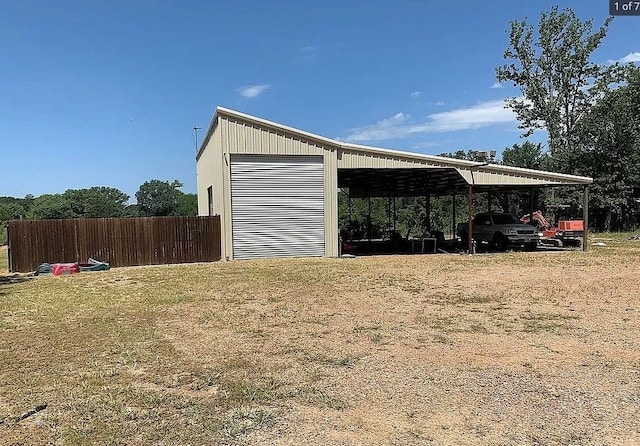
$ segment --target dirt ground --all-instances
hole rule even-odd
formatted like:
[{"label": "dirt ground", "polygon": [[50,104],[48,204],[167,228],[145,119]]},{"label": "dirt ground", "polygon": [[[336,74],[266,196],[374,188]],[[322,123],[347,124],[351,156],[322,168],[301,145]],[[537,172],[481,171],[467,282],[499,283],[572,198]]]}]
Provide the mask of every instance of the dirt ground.
[{"label": "dirt ground", "polygon": [[[224,324],[184,325],[182,317],[168,325],[167,332],[186,353],[202,358],[245,357],[292,383],[307,374],[317,374],[318,385],[335,393],[345,407],[337,409],[294,404],[286,407],[286,422],[252,439],[252,444],[590,444],[635,444],[640,442],[640,330],[637,299],[640,294],[640,265],[620,267],[616,271],[575,266],[514,264],[486,265],[480,269],[464,265],[432,271],[431,259],[364,259],[370,272],[381,271],[363,280],[357,277],[326,294],[303,289],[283,290],[282,301],[268,305],[264,298],[242,303],[238,308],[247,315],[240,330],[246,338],[239,344],[226,341],[238,336],[238,327]],[[351,358],[344,367],[322,367],[329,359]]]},{"label": "dirt ground", "polygon": [[[54,444],[105,444],[131,444],[173,444],[334,445],[591,445],[640,445],[640,244],[608,239],[606,246],[583,253],[518,253],[491,255],[380,256],[351,259],[281,260],[149,268],[123,268],[86,277],[47,278],[15,286],[9,295],[0,296],[5,347],[0,350],[0,359],[14,361],[0,375],[0,433],[15,444],[33,444],[34,438]],[[56,387],[55,380],[18,381],[10,370],[20,364],[24,372],[44,374],[56,359],[34,362],[25,357],[54,356],[45,340],[17,353],[10,334],[47,334],[27,322],[28,308],[7,301],[37,295],[38,287],[48,287],[42,300],[72,290],[112,296],[107,308],[84,308],[73,298],[57,319],[81,321],[92,311],[113,314],[121,325],[146,329],[146,355],[133,348],[141,342],[122,334],[116,339],[134,360],[105,363],[100,354],[113,348],[113,343],[85,345],[78,340],[65,350],[90,354],[94,362],[70,360],[78,376]],[[9,422],[20,406],[47,397],[50,406],[39,421]],[[87,386],[86,397],[104,400],[91,418],[80,415],[83,405],[68,397],[70,384]],[[120,402],[109,403],[103,394],[106,381],[126,393]],[[109,411],[109,422],[128,427],[106,429],[99,420]],[[104,381],[91,370],[112,370],[114,379]],[[17,382],[33,386],[28,392],[8,387]],[[131,408],[122,414],[108,404]],[[163,400],[163,396],[180,398],[180,404]],[[162,405],[174,404],[176,409],[160,411]],[[86,376],[99,381],[94,390]],[[80,417],[87,434],[77,424]]]}]

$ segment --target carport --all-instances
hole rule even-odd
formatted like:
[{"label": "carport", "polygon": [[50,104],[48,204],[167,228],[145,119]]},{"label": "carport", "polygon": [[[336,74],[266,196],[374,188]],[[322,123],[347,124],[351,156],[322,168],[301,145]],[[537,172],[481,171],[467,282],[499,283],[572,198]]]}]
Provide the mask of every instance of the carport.
[{"label": "carport", "polygon": [[[414,168],[358,168],[338,169],[338,187],[347,191],[350,198],[370,198],[377,197],[394,199],[393,216],[395,227],[395,197],[425,197],[426,225],[430,229],[429,217],[431,197],[452,196],[452,234],[456,231],[456,202],[455,197],[465,195],[467,199],[466,214],[469,234],[473,234],[473,194],[486,193],[489,209],[491,213],[491,194],[496,193],[523,191],[528,191],[530,215],[535,211],[534,190],[544,187],[572,186],[583,188],[583,213],[584,227],[583,240],[586,240],[588,224],[588,182],[585,178],[558,174],[552,174],[555,181],[553,184],[518,184],[518,180],[514,181],[514,176],[504,177],[494,174],[496,165],[478,162],[474,164],[466,164],[464,172],[454,167]],[[525,172],[539,174],[549,172],[534,171],[527,169],[510,168]],[[467,251],[472,252],[472,241],[469,237]],[[583,243],[583,250],[587,251],[587,243]],[[503,171],[505,166],[499,166]]]}]

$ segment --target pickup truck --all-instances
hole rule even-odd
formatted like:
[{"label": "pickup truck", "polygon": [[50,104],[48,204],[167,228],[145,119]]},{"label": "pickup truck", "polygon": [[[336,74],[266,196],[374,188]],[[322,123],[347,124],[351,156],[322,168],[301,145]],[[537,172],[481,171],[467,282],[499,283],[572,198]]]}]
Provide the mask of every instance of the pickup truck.
[{"label": "pickup truck", "polygon": [[[539,236],[537,229],[530,225],[520,223],[515,217],[510,214],[502,213],[478,213],[473,220],[473,238],[478,245],[482,243],[489,244],[491,248],[500,251],[505,251],[509,246],[518,247],[523,247],[527,250],[534,250],[538,244]],[[468,239],[468,223],[462,223],[458,225],[457,233],[461,240],[463,248],[467,247]]]}]

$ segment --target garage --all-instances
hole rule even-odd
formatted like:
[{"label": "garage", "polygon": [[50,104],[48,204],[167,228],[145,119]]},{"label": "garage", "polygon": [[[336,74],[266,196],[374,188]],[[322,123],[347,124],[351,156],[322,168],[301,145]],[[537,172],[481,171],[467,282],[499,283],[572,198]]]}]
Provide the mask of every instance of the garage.
[{"label": "garage", "polygon": [[[386,197],[391,208],[397,197],[424,197],[424,209],[430,209],[430,197],[464,197],[466,204],[453,211],[451,229],[455,227],[456,217],[472,220],[474,194],[485,193],[491,203],[491,194],[510,191],[532,192],[541,188],[566,186],[582,188],[582,206],[585,238],[588,225],[588,187],[592,182],[592,178],[508,166],[486,162],[470,161],[347,143],[218,106],[196,155],[196,162],[199,215],[220,215],[221,233],[221,253],[224,260],[284,257],[338,256],[342,247],[340,240],[339,210],[340,194],[347,190],[350,197]],[[425,230],[431,229],[428,216],[425,220]]]},{"label": "garage", "polygon": [[233,155],[231,159],[231,180],[232,226],[234,254],[235,259],[324,256],[324,212],[323,167],[322,156],[302,156]]}]

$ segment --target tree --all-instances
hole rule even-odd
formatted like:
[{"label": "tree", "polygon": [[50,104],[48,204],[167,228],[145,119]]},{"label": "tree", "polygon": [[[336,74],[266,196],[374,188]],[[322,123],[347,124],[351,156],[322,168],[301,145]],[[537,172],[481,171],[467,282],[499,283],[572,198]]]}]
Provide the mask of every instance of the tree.
[{"label": "tree", "polygon": [[183,216],[194,216],[198,215],[198,210],[197,195],[195,194],[184,193],[180,192],[178,196],[178,215]]},{"label": "tree", "polygon": [[123,212],[123,217],[140,217],[141,215],[137,204],[133,204],[125,207],[124,214]]},{"label": "tree", "polygon": [[460,149],[455,152],[443,153],[437,156],[452,158],[469,161],[479,161],[478,151],[474,150],[470,150],[466,151]]},{"label": "tree", "polygon": [[513,146],[505,148],[502,153],[502,164],[510,166],[533,169],[540,169],[545,159],[545,155],[542,146],[543,144],[526,141],[521,144],[514,144]]},{"label": "tree", "polygon": [[26,214],[23,206],[19,202],[15,201],[0,202],[0,224],[3,224],[9,220],[18,219]]},{"label": "tree", "polygon": [[567,157],[571,156],[576,140],[576,128],[580,120],[608,89],[610,84],[619,78],[620,68],[618,64],[604,66],[590,62],[590,58],[605,36],[613,17],[607,18],[596,32],[592,32],[592,20],[581,21],[571,8],[560,12],[556,6],[548,12],[542,13],[538,26],[537,40],[534,44],[534,27],[524,21],[512,20],[509,35],[509,46],[504,53],[504,58],[512,62],[496,68],[498,82],[511,82],[521,90],[522,96],[509,98],[506,105],[514,110],[526,137],[538,129],[546,129],[549,139],[549,148],[563,170],[569,169]]},{"label": "tree", "polygon": [[71,189],[67,190],[63,195],[71,204],[76,215],[83,218],[99,218],[120,217],[124,216],[129,196],[118,189],[111,187],[96,186],[88,189],[81,189],[77,190]]},{"label": "tree", "polygon": [[29,212],[28,217],[38,219],[52,219],[77,218],[79,215],[75,212],[73,204],[69,199],[61,194],[44,194],[34,199],[34,203]]},{"label": "tree", "polygon": [[581,120],[579,129],[582,137],[579,151],[577,154],[576,173],[594,177],[594,182],[591,188],[591,201],[596,223],[599,228],[606,231],[613,229],[632,229],[637,223],[637,218],[640,213],[637,200],[640,196],[640,110],[640,68],[633,67],[627,70],[626,84],[606,94],[602,100]]},{"label": "tree", "polygon": [[177,179],[171,183],[154,179],[142,184],[139,189],[135,194],[139,211],[142,216],[164,216],[177,215],[179,210],[179,196],[181,193],[178,189],[183,186]]},{"label": "tree", "polygon": [[[547,157],[543,150],[542,144],[526,141],[521,144],[515,144],[510,147],[505,148],[502,153],[502,164],[509,166],[532,169],[541,169],[547,161]],[[508,212],[520,216],[531,212],[530,205],[530,193],[521,191],[517,192],[504,191],[499,193],[495,194],[504,212]],[[534,198],[539,208],[541,203],[538,203],[540,196],[539,191],[535,191]]]}]

